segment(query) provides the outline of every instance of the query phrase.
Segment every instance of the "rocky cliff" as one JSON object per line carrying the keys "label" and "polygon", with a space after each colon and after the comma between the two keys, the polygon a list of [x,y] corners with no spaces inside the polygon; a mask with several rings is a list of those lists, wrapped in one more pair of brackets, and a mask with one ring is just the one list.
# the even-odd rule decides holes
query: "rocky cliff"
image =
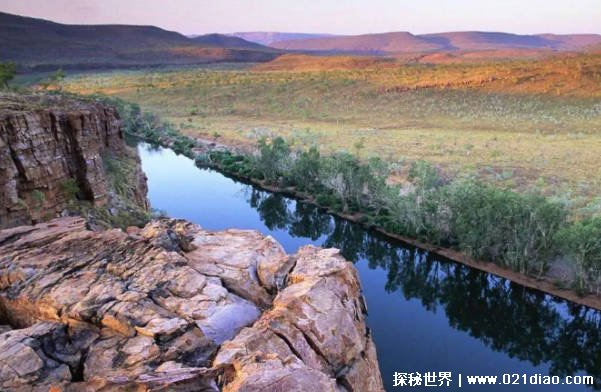
{"label": "rocky cliff", "polygon": [[0,228],[40,222],[53,218],[85,203],[92,208],[105,207],[114,214],[127,209],[147,209],[145,179],[134,151],[125,145],[118,114],[114,108],[99,103],[85,102],[58,96],[2,94],[0,98]]}
{"label": "rocky cliff", "polygon": [[365,309],[356,270],[334,250],[306,246],[293,255],[287,255],[278,243],[253,231],[231,230],[211,232],[184,221],[172,220],[153,221],[143,229],[88,231],[82,218],[63,218],[32,226],[24,226],[0,231],[0,390],[67,391],[159,390],[164,391],[383,391],[375,349],[365,322]]}

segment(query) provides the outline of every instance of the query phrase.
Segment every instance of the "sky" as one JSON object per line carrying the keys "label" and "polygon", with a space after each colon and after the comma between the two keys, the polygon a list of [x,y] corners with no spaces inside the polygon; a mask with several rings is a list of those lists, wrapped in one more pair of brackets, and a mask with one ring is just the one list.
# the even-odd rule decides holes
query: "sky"
{"label": "sky", "polygon": [[540,33],[601,33],[601,0],[359,0],[168,0],[0,0],[0,11],[46,19],[62,23],[83,24],[105,24],[109,23],[153,25],[185,34],[201,34],[215,32],[226,33],[244,31],[271,31],[356,34],[396,31],[408,31],[419,34],[424,33],[467,30],[498,31],[527,34]]}

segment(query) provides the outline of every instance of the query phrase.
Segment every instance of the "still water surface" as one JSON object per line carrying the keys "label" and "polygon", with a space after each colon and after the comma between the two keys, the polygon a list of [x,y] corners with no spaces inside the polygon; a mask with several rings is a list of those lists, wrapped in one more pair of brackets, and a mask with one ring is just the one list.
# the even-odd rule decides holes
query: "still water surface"
{"label": "still water surface", "polygon": [[[290,253],[307,244],[339,248],[347,259],[352,261],[358,269],[369,312],[368,321],[377,349],[381,371],[387,390],[430,390],[438,388],[393,387],[394,372],[452,372],[453,384],[437,390],[577,391],[592,390],[582,386],[466,386],[465,375],[498,375],[500,380],[503,374],[552,375],[560,376],[586,374],[601,377],[601,316],[599,312],[582,306],[577,306],[499,278],[441,258],[372,233],[357,225],[326,214],[309,205],[235,181],[215,171],[197,168],[192,161],[169,150],[140,144],[138,148],[141,156],[143,169],[148,178],[149,197],[152,207],[163,211],[171,217],[184,218],[212,231],[229,228],[252,229],[274,237]],[[460,372],[463,376],[463,388],[458,389],[457,380]]]}

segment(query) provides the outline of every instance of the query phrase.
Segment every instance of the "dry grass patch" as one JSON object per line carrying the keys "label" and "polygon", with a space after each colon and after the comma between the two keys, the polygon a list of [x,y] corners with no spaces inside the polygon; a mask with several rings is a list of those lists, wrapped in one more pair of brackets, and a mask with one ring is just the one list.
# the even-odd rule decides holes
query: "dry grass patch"
{"label": "dry grass patch", "polygon": [[[569,199],[578,209],[597,202],[601,191],[601,93],[601,83],[594,83],[600,76],[601,55],[570,56],[539,61],[509,61],[480,64],[420,65],[399,65],[338,70],[286,72],[282,71],[257,72],[246,69],[227,68],[223,69],[193,68],[174,70],[128,71],[74,75],[65,82],[65,90],[86,94],[100,93],[118,96],[141,105],[143,109],[157,113],[187,135],[212,138],[225,143],[254,145],[259,137],[280,135],[301,146],[317,145],[325,152],[344,150],[357,153],[362,157],[379,156],[391,162],[405,164],[421,158],[433,162],[449,176],[476,176],[492,183],[520,190],[537,189],[548,195]],[[338,58],[330,61],[348,61]]]}

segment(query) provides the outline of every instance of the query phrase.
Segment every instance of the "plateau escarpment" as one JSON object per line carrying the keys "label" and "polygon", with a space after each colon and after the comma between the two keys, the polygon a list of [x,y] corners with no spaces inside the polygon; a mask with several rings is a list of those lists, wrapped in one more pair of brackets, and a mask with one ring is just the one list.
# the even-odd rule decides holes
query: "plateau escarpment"
{"label": "plateau escarpment", "polygon": [[146,199],[146,179],[142,172],[136,152],[125,144],[119,116],[115,108],[96,102],[84,102],[60,96],[2,94],[0,101],[0,228],[41,222],[75,210],[81,213],[81,207],[86,205],[86,212],[109,221],[116,221],[115,217],[135,216],[138,221],[148,207]]}
{"label": "plateau escarpment", "polygon": [[334,250],[306,246],[293,255],[287,255],[278,243],[253,231],[233,230],[211,232],[184,221],[174,220],[154,221],[142,229],[88,231],[82,218],[71,217],[31,226],[24,226],[0,231],[0,389],[109,391],[115,390],[250,391],[383,391],[375,349],[365,322],[365,309],[356,270]]}

